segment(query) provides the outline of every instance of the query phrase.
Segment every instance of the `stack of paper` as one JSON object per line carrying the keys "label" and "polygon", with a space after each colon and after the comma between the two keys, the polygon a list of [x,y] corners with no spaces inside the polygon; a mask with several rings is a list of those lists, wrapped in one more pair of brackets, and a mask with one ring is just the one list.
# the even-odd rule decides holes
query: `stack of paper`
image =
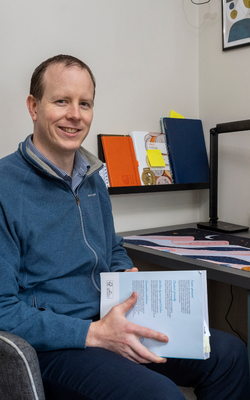
{"label": "stack of paper", "polygon": [[151,339],[141,338],[141,342],[151,351],[159,356],[177,358],[204,359],[209,358],[210,354],[207,296],[207,289],[206,270],[203,271],[171,271],[161,272],[101,273],[101,318],[108,313],[112,307],[126,300],[133,292],[137,292],[138,296],[135,306],[126,314],[126,318],[134,323],[154,330],[166,334],[169,338],[168,343],[162,343]]}

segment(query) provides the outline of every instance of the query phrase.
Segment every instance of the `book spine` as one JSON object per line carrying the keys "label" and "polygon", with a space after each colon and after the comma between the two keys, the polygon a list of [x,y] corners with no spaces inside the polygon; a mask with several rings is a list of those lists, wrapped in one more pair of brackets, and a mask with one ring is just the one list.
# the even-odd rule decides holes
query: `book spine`
{"label": "book spine", "polygon": [[128,134],[129,146],[131,154],[131,159],[133,160],[134,172],[135,185],[137,186],[141,186],[141,181],[138,169],[138,163],[137,159],[133,142],[133,139]]}
{"label": "book spine", "polygon": [[169,145],[167,138],[167,133],[166,135],[167,128],[165,124],[165,120],[166,119],[162,118],[160,119],[161,131],[161,132],[165,134],[165,138],[167,151],[168,155],[170,171],[171,176],[172,180],[172,184],[176,183],[175,182],[174,176],[172,163],[170,150]]}
{"label": "book spine", "polygon": [[140,153],[137,141],[136,133],[134,131],[130,133],[130,136],[132,140],[134,151],[136,159],[137,164],[137,168],[140,181],[140,183],[143,187],[145,184],[142,179],[141,172],[141,160]]}

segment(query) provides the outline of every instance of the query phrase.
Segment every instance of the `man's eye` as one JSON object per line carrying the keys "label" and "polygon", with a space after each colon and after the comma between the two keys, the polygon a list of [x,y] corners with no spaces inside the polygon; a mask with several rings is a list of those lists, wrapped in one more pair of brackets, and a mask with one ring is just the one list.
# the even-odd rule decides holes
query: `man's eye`
{"label": "man's eye", "polygon": [[81,102],[81,106],[83,106],[85,108],[89,108],[89,104],[86,102]]}
{"label": "man's eye", "polygon": [[65,100],[57,100],[57,103],[61,104],[65,103]]}

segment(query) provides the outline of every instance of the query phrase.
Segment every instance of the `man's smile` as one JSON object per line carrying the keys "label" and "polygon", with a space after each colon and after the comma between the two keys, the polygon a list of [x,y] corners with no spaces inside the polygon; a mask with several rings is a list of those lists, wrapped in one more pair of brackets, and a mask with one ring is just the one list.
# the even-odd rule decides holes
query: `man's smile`
{"label": "man's smile", "polygon": [[59,128],[67,133],[75,133],[79,131],[79,129],[69,128],[63,127],[61,127]]}

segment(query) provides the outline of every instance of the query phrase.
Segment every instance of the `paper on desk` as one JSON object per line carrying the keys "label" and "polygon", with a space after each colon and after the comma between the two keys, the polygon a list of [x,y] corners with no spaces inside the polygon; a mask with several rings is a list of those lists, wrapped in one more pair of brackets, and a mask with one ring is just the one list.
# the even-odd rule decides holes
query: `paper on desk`
{"label": "paper on desk", "polygon": [[101,318],[114,306],[126,300],[134,291],[139,295],[136,304],[126,315],[127,319],[136,324],[147,327],[166,334],[169,338],[169,343],[161,343],[151,339],[141,338],[141,341],[149,350],[162,357],[177,358],[206,359],[210,357],[208,311],[207,302],[207,288],[206,271],[166,271],[162,272],[101,273]]}

